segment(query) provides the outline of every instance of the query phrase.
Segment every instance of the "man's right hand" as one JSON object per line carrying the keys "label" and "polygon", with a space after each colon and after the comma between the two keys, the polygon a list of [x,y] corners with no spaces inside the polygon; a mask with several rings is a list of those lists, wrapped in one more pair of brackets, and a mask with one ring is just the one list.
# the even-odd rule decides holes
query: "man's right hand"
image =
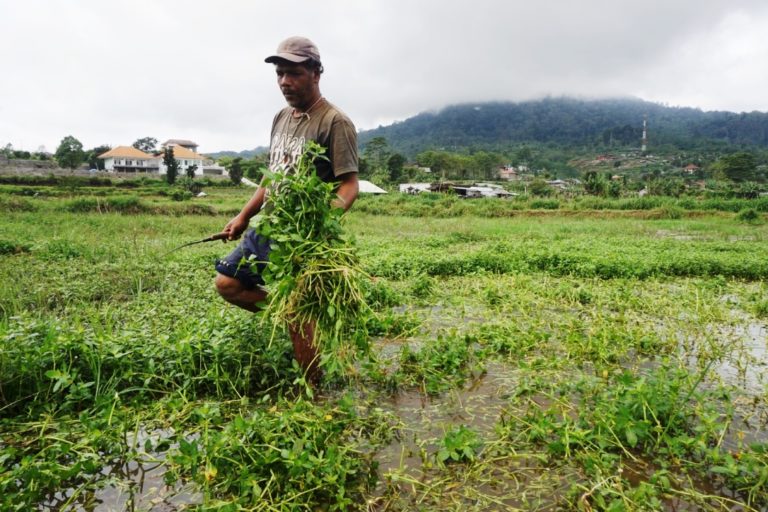
{"label": "man's right hand", "polygon": [[238,239],[247,228],[249,224],[249,219],[241,217],[242,216],[238,215],[228,222],[222,231],[222,232],[227,234],[226,240],[232,241]]}

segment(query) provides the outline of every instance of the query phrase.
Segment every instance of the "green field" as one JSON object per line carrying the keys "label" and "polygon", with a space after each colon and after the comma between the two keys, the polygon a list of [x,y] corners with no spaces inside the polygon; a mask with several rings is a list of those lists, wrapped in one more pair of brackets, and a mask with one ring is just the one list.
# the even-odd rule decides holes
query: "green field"
{"label": "green field", "polygon": [[[370,348],[360,352],[355,370],[313,392],[304,383],[285,333],[274,338],[262,319],[228,305],[213,290],[213,261],[234,247],[216,242],[168,253],[174,246],[218,232],[252,191],[233,187],[206,187],[206,198],[175,197],[158,184],[126,186],[5,185],[0,193],[0,510],[280,510],[460,511],[513,510],[765,510],[768,505],[768,256],[768,230],[763,199],[720,208],[657,201],[646,209],[569,205],[537,208],[529,203],[466,202],[452,198],[361,198],[346,219],[369,279],[365,294],[372,311],[363,319]],[[753,207],[758,218],[737,213]]]}

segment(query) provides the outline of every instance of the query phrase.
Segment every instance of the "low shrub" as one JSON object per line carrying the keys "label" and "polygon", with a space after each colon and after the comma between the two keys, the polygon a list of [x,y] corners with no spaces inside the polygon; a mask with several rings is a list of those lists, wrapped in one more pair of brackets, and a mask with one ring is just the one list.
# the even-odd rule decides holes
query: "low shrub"
{"label": "low shrub", "polygon": [[540,209],[555,210],[560,208],[560,201],[556,199],[534,199],[530,201],[529,205],[531,209]]}
{"label": "low shrub", "polygon": [[0,255],[11,254],[17,254],[30,251],[30,245],[17,242],[9,240],[0,239]]}
{"label": "low shrub", "polygon": [[27,212],[36,211],[37,207],[33,203],[26,199],[17,197],[9,198],[0,197],[0,211],[5,212]]}
{"label": "low shrub", "polygon": [[742,222],[753,224],[756,224],[762,222],[762,217],[760,213],[758,213],[756,209],[752,208],[745,208],[738,212],[736,219]]}

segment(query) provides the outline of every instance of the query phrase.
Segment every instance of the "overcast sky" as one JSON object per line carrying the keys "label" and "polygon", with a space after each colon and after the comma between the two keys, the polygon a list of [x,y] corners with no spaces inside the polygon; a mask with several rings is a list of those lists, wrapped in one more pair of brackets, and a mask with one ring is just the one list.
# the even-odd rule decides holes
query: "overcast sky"
{"label": "overcast sky", "polygon": [[764,0],[505,0],[295,0],[291,1],[243,0],[0,0],[0,146],[10,143],[17,149],[54,151],[64,136],[73,135],[86,147],[129,145],[141,137],[192,139],[202,152],[249,149],[268,144],[271,120],[284,101],[277,88],[273,66],[262,62],[286,36],[305,35],[318,45],[326,71],[321,80],[321,92],[350,116],[359,129],[369,129],[454,103],[493,100],[519,101],[547,96],[611,97],[631,96],[675,106],[697,107],[705,110],[768,111],[768,3]]}

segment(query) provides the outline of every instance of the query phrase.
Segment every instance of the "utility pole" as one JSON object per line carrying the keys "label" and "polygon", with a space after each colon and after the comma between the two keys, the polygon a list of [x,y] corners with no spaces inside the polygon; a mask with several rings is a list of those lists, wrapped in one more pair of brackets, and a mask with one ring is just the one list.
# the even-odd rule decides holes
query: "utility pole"
{"label": "utility pole", "polygon": [[642,136],[641,151],[644,152],[647,150],[647,114],[644,114],[643,119],[643,127]]}

